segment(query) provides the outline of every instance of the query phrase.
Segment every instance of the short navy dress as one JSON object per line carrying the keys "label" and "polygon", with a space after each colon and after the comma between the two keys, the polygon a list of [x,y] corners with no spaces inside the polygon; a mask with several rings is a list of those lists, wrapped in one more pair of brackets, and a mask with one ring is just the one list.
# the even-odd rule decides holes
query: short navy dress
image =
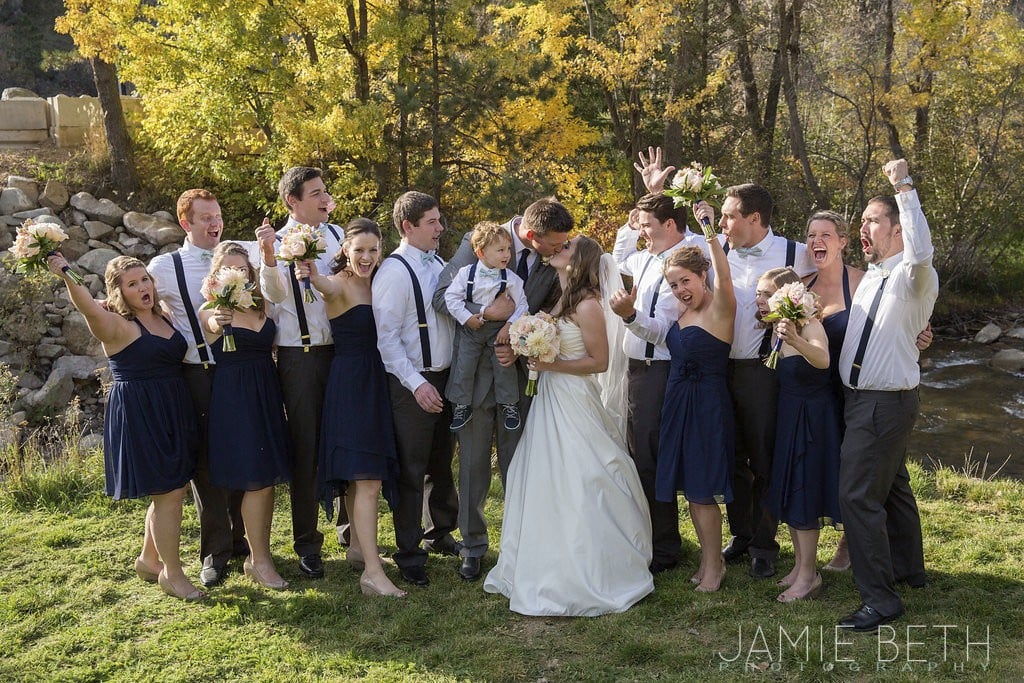
{"label": "short navy dress", "polygon": [[282,394],[272,355],[276,327],[273,319],[267,318],[259,332],[237,327],[232,328],[237,350],[230,352],[223,352],[223,336],[211,345],[216,362],[209,413],[209,466],[211,483],[224,489],[254,491],[291,480],[291,466]]}
{"label": "short navy dress", "polygon": [[330,321],[335,348],[324,400],[318,464],[318,488],[320,500],[329,518],[333,517],[333,499],[344,492],[347,482],[357,480],[381,480],[384,497],[393,508],[397,500],[398,462],[386,373],[377,345],[376,328],[372,308],[369,304],[355,306]]}
{"label": "short navy dress", "polygon": [[735,454],[734,413],[727,382],[727,370],[730,345],[697,326],[680,327],[672,324],[665,341],[671,355],[671,364],[662,412],[655,489],[655,500],[666,502],[674,501],[677,491],[682,491],[687,501],[700,504],[730,503],[733,499],[732,486]]}
{"label": "short navy dress", "polygon": [[777,421],[771,480],[767,497],[768,506],[776,518],[793,528],[803,530],[818,529],[827,524],[841,529],[838,490],[840,450],[842,442],[841,421],[834,394],[830,371],[812,367],[801,354],[781,358],[778,364],[779,390]]}
{"label": "short navy dress", "polygon": [[195,472],[195,447],[198,436],[198,425],[192,401],[182,374],[182,362],[187,350],[187,342],[177,330],[170,338],[152,334],[136,319],[142,335],[108,360],[113,380],[106,407],[104,437],[105,493],[115,499],[134,498],[173,491],[189,483]]}

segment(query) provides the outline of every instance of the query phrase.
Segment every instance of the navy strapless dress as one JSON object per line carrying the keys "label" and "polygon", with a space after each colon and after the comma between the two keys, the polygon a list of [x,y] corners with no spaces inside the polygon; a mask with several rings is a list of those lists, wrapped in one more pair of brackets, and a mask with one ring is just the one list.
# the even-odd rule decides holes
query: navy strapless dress
{"label": "navy strapless dress", "polygon": [[838,495],[839,462],[842,439],[840,415],[836,405],[829,369],[815,369],[799,354],[782,358],[778,364],[779,392],[776,434],[771,481],[767,497],[768,506],[776,518],[796,529],[817,529],[828,524],[841,528]]}
{"label": "navy strapless dress", "polygon": [[355,480],[381,480],[384,497],[393,508],[397,500],[398,461],[386,372],[378,349],[375,323],[371,305],[356,305],[330,321],[335,348],[324,400],[318,462],[318,495],[329,518],[333,517],[333,501],[336,495],[343,493],[347,482]]}
{"label": "navy strapless dress", "polygon": [[691,503],[705,504],[726,503],[733,501],[732,483],[733,479],[735,444],[733,407],[727,384],[727,370],[730,345],[697,326],[680,327],[672,324],[665,341],[671,355],[671,364],[662,411],[655,491],[655,500],[671,502],[680,490]]}
{"label": "navy strapless dress", "polygon": [[[848,269],[844,266],[842,283],[845,308],[822,319],[822,323],[826,333],[828,341],[830,364],[829,370],[834,395],[841,415],[844,407],[843,383],[839,373],[839,360],[849,320],[849,311],[852,304],[852,299],[849,280]],[[809,283],[809,288],[813,286],[817,278]]]}
{"label": "navy strapless dress", "polygon": [[195,447],[198,436],[198,426],[192,401],[182,374],[182,362],[187,350],[187,342],[177,330],[169,339],[150,333],[136,320],[142,335],[107,360],[114,380],[106,404],[104,438],[105,493],[115,499],[135,498],[172,491],[186,485],[195,473]]}
{"label": "navy strapless dress", "polygon": [[222,336],[211,345],[216,362],[209,413],[209,458],[210,480],[216,486],[228,489],[253,491],[290,481],[291,465],[282,395],[272,355],[276,324],[268,317],[259,332],[237,327],[232,328],[237,350],[224,353]]}

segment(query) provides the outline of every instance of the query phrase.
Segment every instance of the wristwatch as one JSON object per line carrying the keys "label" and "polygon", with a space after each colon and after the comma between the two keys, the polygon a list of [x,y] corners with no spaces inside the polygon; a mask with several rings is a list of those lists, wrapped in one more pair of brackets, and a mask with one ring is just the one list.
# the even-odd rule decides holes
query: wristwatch
{"label": "wristwatch", "polygon": [[624,318],[624,323],[628,325],[632,323],[636,320],[637,316],[636,312],[634,310],[634,313],[630,316],[628,318]]}
{"label": "wristwatch", "polygon": [[901,191],[905,187],[913,187],[913,181],[912,177],[908,175],[894,183],[893,187],[897,192]]}

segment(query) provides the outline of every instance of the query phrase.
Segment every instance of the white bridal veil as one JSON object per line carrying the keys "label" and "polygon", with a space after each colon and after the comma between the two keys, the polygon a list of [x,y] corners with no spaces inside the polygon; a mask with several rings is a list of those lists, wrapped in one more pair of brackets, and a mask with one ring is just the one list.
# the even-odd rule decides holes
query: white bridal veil
{"label": "white bridal veil", "polygon": [[611,254],[603,254],[600,263],[600,284],[608,338],[609,361],[607,370],[598,375],[602,402],[619,428],[621,441],[624,443],[626,431],[628,384],[628,361],[623,350],[623,341],[626,331],[625,325],[620,317],[611,310],[610,301],[612,294],[622,287],[622,279],[618,268]]}

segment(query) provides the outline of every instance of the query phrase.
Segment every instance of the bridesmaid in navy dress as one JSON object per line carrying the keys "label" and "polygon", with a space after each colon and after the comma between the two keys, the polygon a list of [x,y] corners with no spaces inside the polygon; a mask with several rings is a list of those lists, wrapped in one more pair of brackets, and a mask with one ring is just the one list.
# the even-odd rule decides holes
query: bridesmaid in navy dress
{"label": "bridesmaid in navy dress", "polygon": [[59,253],[48,257],[49,270],[64,278],[72,302],[85,317],[91,333],[102,344],[114,381],[107,402],[104,426],[105,493],[115,499],[151,497],[146,516],[143,549],[134,566],[139,578],[156,583],[168,594],[191,602],[205,597],[182,572],[179,551],[183,493],[195,471],[193,448],[197,433],[196,415],[180,368],[188,345],[181,334],[161,315],[155,285],[142,261],[124,255],[109,261],[105,273],[107,296],[106,309],[93,299],[87,287],[75,283],[61,272],[67,261]]}
{"label": "bridesmaid in navy dress", "polygon": [[[272,356],[275,324],[266,314],[265,304],[260,294],[257,273],[249,261],[247,249],[236,243],[224,242],[216,248],[211,264],[211,274],[226,266],[244,271],[253,287],[254,306],[244,310],[222,308],[200,311],[200,318],[216,361],[209,415],[209,465],[211,483],[225,490],[244,490],[241,511],[251,553],[243,565],[245,575],[264,587],[279,589],[288,585],[276,570],[270,551],[270,535],[273,512],[275,485],[289,481],[291,469],[282,396]],[[225,325],[231,325],[236,346],[235,351],[223,351]]]}
{"label": "bridesmaid in navy dress", "polygon": [[296,277],[310,276],[313,285],[323,296],[332,331],[336,354],[332,362],[323,409],[318,468],[319,495],[330,516],[335,495],[343,495],[347,509],[351,536],[347,559],[354,568],[363,569],[359,582],[363,595],[406,596],[385,574],[379,555],[377,537],[377,502],[381,489],[390,506],[395,503],[398,463],[385,370],[377,346],[376,329],[371,304],[371,279],[380,260],[380,231],[375,222],[365,218],[355,218],[346,225],[341,250],[336,256],[332,275],[326,276],[309,270],[316,265],[306,262],[296,266]]}
{"label": "bridesmaid in navy dress", "polygon": [[[820,320],[820,307],[814,316],[799,325],[793,320],[781,320],[774,324],[775,335],[781,342],[781,359],[778,363],[779,394],[777,423],[772,472],[767,498],[768,504],[775,517],[789,526],[795,554],[795,568],[778,583],[787,588],[777,599],[785,603],[817,597],[822,587],[821,575],[817,573],[816,554],[820,528],[827,524],[839,527],[838,482],[839,454],[842,440],[841,422],[830,379],[828,340]],[[769,314],[768,300],[781,286],[801,282],[800,277],[790,267],[773,269],[763,274],[757,283],[756,298],[759,318]]]}
{"label": "bridesmaid in navy dress", "polygon": [[[672,502],[679,490],[684,493],[701,548],[701,564],[691,580],[702,593],[719,590],[726,570],[721,551],[722,514],[719,504],[731,502],[734,455],[733,409],[727,384],[727,364],[733,337],[736,302],[727,257],[718,239],[709,239],[711,263],[697,247],[685,247],[674,252],[666,261],[664,269],[665,278],[680,305],[678,323],[670,327],[666,340],[671,356],[671,367],[663,405],[654,498],[659,501]],[[694,206],[694,216],[714,222],[713,210],[704,201]],[[712,264],[715,272],[713,291],[708,288],[708,269]]]}
{"label": "bridesmaid in navy dress", "polygon": [[[843,408],[843,385],[838,372],[838,361],[845,335],[852,297],[864,275],[864,271],[844,263],[844,257],[847,252],[849,225],[841,215],[831,211],[824,210],[814,213],[808,220],[806,234],[807,249],[813,256],[817,271],[806,278],[807,287],[818,295],[822,309],[822,321],[828,338],[831,380],[841,415]],[[850,559],[844,535],[840,539],[834,557],[822,568],[831,571],[847,571],[850,567]],[[917,346],[922,350],[928,348],[932,341],[932,333],[929,325],[918,335]]]}

